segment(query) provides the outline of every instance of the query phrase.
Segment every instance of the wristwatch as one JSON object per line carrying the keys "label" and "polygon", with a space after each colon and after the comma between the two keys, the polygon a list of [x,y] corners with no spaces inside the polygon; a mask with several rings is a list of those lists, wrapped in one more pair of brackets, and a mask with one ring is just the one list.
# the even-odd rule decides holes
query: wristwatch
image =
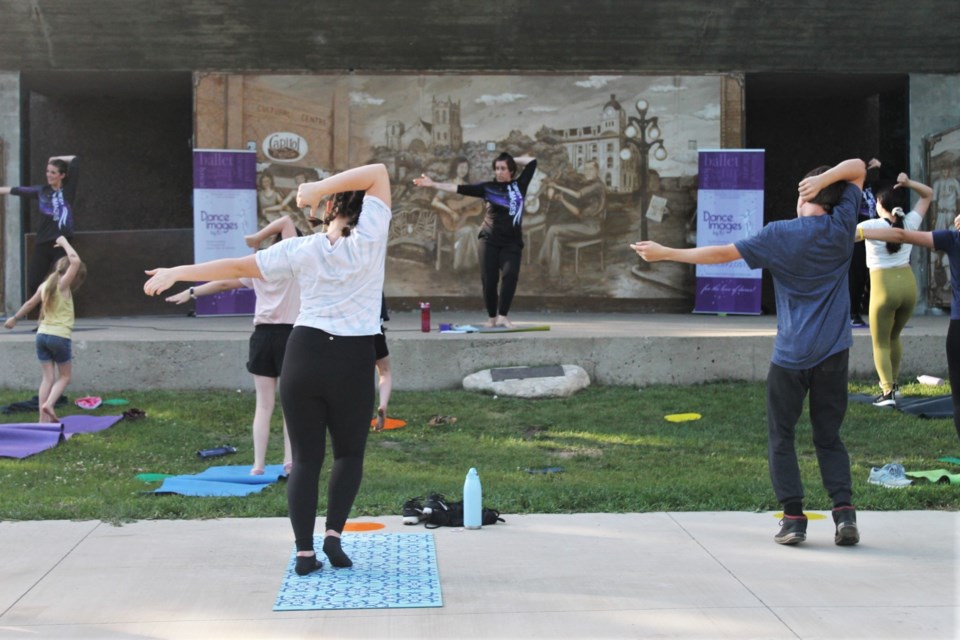
{"label": "wristwatch", "polygon": [[189,290],[189,295],[191,299],[196,300],[197,298],[196,293],[195,295],[194,287],[190,287]]}

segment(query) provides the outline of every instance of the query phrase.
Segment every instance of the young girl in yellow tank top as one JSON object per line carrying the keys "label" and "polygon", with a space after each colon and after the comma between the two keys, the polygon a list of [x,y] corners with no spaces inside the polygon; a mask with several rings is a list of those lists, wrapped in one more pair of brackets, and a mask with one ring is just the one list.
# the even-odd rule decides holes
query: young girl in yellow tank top
{"label": "young girl in yellow tank top", "polygon": [[66,252],[66,256],[59,259],[54,269],[33,295],[4,325],[8,329],[13,329],[18,321],[26,316],[39,304],[41,308],[39,325],[36,338],[36,348],[42,371],[42,376],[38,396],[40,422],[55,422],[59,420],[54,409],[56,401],[60,398],[70,381],[72,372],[72,332],[75,319],[72,293],[81,286],[86,276],[86,268],[73,248],[65,237],[59,236],[54,243]]}

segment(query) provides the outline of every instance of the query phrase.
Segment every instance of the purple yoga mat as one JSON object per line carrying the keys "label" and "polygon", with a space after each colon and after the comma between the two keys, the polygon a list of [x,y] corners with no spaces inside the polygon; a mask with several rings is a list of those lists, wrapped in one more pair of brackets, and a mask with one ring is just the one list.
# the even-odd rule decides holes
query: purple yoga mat
{"label": "purple yoga mat", "polygon": [[0,424],[0,457],[5,457],[22,459],[53,447],[75,434],[96,432],[109,428],[121,420],[122,416],[104,416],[72,415],[63,417],[60,424],[30,423],[22,423]]}
{"label": "purple yoga mat", "polygon": [[85,433],[91,433],[107,429],[120,421],[124,417],[121,415],[96,416],[79,414],[66,416],[61,419],[66,434]]}
{"label": "purple yoga mat", "polygon": [[69,437],[64,432],[63,424],[24,423],[0,424],[0,457],[5,457],[22,459],[58,445],[62,441]]}

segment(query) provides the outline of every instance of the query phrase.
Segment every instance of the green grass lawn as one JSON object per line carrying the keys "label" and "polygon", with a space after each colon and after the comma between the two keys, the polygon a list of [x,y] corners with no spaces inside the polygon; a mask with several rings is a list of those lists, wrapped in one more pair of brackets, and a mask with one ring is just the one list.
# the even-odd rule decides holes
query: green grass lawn
{"label": "green grass lawn", "polygon": [[[406,498],[438,492],[459,500],[468,467],[480,470],[485,505],[509,513],[621,512],[776,509],[766,465],[765,386],[760,383],[723,383],[692,386],[592,387],[569,399],[523,400],[456,391],[394,393],[390,415],[408,421],[406,428],[370,435],[363,483],[352,516],[398,514]],[[125,398],[148,414],[144,421],[122,421],[104,432],[76,436],[55,448],[23,460],[0,459],[0,520],[93,519],[116,522],[140,519],[286,516],[283,483],[252,496],[240,498],[197,498],[147,493],[158,486],[135,479],[139,473],[194,474],[213,464],[249,465],[252,461],[249,427],[254,408],[253,392],[158,392],[97,392],[102,398]],[[867,484],[869,469],[897,459],[909,470],[959,468],[936,460],[943,456],[960,456],[960,445],[951,420],[923,420],[896,411],[851,403],[843,432],[852,461],[855,503],[861,509],[957,509],[960,503],[959,487],[918,481],[907,489],[888,489]],[[832,506],[821,485],[806,415],[799,428],[798,445],[809,510],[824,510]],[[223,444],[236,445],[239,454],[210,460],[199,460],[195,451]],[[279,416],[275,418],[268,463],[281,463],[282,450]],[[60,408],[61,413],[119,414],[125,407],[103,407],[88,413],[72,405]],[[949,389],[907,385],[903,391],[909,395],[949,393]],[[702,420],[671,424],[665,414],[699,412]],[[426,423],[434,414],[457,416],[456,424],[431,427]],[[2,390],[0,406],[34,394]],[[0,415],[0,422],[35,421],[34,414]],[[562,466],[563,473],[531,474],[525,470]],[[873,383],[851,383],[851,391],[873,393]],[[70,396],[85,395],[89,390],[69,389]],[[322,480],[326,483],[330,452]]]}

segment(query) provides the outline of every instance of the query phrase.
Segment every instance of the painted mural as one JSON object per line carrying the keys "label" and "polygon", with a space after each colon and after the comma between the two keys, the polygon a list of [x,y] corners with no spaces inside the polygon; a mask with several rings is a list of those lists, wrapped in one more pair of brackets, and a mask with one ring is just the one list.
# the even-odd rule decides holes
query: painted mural
{"label": "painted mural", "polygon": [[[931,206],[927,219],[931,223],[933,229],[953,229],[955,219],[960,211],[960,140],[960,126],[934,135],[927,138],[927,163],[928,173],[927,182],[933,189]],[[951,305],[952,288],[950,282],[950,266],[948,256],[944,253],[930,250],[930,274],[928,288],[928,306],[949,309]]]}
{"label": "painted mural", "polygon": [[479,301],[477,235],[483,212],[481,200],[414,186],[412,180],[425,173],[438,182],[471,183],[493,180],[492,160],[502,151],[537,158],[537,171],[528,189],[522,221],[525,247],[518,296],[656,299],[693,298],[693,269],[673,263],[641,264],[628,243],[647,237],[673,246],[690,246],[694,237],[698,150],[721,147],[721,76],[230,76],[201,76],[197,89],[198,146],[251,148],[258,152],[259,223],[291,213],[304,233],[314,232],[294,203],[297,184],[376,160],[388,166],[393,180],[393,213],[388,252],[386,292],[389,297],[471,297]]}

